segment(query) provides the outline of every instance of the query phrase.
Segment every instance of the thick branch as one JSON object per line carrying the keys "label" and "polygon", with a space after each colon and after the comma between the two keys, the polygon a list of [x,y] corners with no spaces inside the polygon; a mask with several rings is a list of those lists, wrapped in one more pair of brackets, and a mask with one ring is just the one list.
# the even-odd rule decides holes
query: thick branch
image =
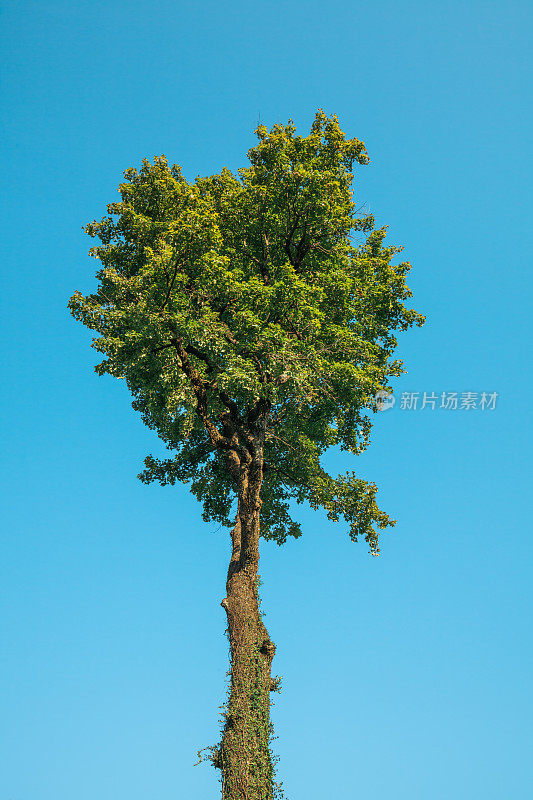
{"label": "thick branch", "polygon": [[172,342],[179,360],[179,365],[191,383],[196,397],[197,403],[196,412],[202,421],[214,446],[220,449],[229,449],[231,445],[227,438],[222,436],[208,415],[207,408],[207,391],[209,384],[204,380],[193,366],[183,345],[179,337],[174,337]]}
{"label": "thick branch", "polygon": [[265,422],[271,407],[271,402],[264,398],[259,398],[256,402],[254,406],[249,412],[247,416],[247,420],[250,424],[254,424],[258,422]]}
{"label": "thick branch", "polygon": [[309,242],[307,234],[307,219],[304,224],[301,238],[296,248],[296,252],[295,265],[298,266],[300,265],[309,249]]}
{"label": "thick branch", "polygon": [[297,229],[300,217],[298,212],[295,217],[295,221],[289,231],[284,243],[284,248],[287,255],[292,266],[297,266],[294,262],[293,256],[291,250],[292,239],[296,230]]}
{"label": "thick branch", "polygon": [[[261,272],[262,277],[265,284],[270,283],[270,274],[268,264],[270,259],[269,252],[269,242],[265,235],[262,232],[262,239],[261,239],[263,254],[263,259],[258,259],[251,251],[248,247],[246,238],[243,240],[244,248],[247,254],[258,266]],[[265,242],[267,246],[267,250],[265,254]]]}
{"label": "thick branch", "polygon": [[178,268],[179,264],[176,260],[173,277],[168,286],[168,289],[164,300],[161,307],[162,311],[166,306],[170,297],[172,290],[173,289],[178,272]]}
{"label": "thick branch", "polygon": [[[242,426],[243,422],[240,412],[236,403],[227,393],[226,391],[218,388],[216,384],[212,382],[208,383],[206,381],[205,386],[210,389],[216,390],[220,399],[224,405],[228,408],[237,424]],[[206,355],[195,346],[190,344],[183,348],[187,353],[193,355],[197,358],[205,363],[209,374],[221,370],[213,364]]]}
{"label": "thick branch", "polygon": [[[257,449],[254,438],[245,429],[245,424],[235,401],[223,390],[218,389],[215,383],[204,379],[189,359],[188,354],[194,355],[209,364],[207,357],[193,345],[184,346],[180,338],[176,336],[171,340],[179,360],[179,365],[191,383],[197,400],[196,412],[202,421],[214,446],[226,452],[228,470],[234,478],[242,460],[247,460],[246,449],[250,456],[254,457]],[[207,404],[208,390],[217,392],[222,403],[230,410],[221,416],[225,436],[222,435],[209,416]],[[244,440],[244,447],[240,442]]]}

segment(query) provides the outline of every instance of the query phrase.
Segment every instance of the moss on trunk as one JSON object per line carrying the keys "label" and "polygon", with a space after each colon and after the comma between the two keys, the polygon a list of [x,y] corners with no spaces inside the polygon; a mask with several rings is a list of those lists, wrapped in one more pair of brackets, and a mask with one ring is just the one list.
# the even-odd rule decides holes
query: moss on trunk
{"label": "moss on trunk", "polygon": [[213,762],[221,771],[223,800],[271,800],[279,794],[274,775],[274,764],[271,752],[272,726],[270,720],[270,692],[278,686],[271,676],[271,668],[275,647],[263,623],[260,608],[258,589],[260,491],[262,474],[262,460],[257,467],[249,463],[241,474],[237,519],[232,534],[232,551],[226,586],[226,596],[222,602],[227,615],[231,660],[230,685],[221,742],[213,754]]}

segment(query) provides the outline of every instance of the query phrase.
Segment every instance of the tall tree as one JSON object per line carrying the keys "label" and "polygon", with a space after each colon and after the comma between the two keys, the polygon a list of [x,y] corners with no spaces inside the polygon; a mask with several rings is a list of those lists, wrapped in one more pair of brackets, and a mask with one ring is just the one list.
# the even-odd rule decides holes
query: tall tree
{"label": "tall tree", "polygon": [[403,372],[401,362],[391,359],[396,343],[394,332],[423,322],[423,317],[403,304],[411,295],[404,279],[410,263],[391,264],[400,248],[384,245],[385,228],[375,230],[373,217],[359,214],[352,198],[353,165],[369,163],[364,143],[344,135],[336,119],[318,111],[308,136],[297,136],[294,124],[257,127],[258,144],[248,152],[250,167],[187,181],[176,164],[170,168],[164,156],[125,172],[119,189],[122,201],[109,204],[107,216],[86,226],[87,233],[101,242],[90,251],[101,263],[97,292],[85,296],[77,291],[68,303],[74,316],[99,334],[92,345],[105,356],[95,372],[125,379],[143,419],[175,454],[164,461],[148,455],[141,481],[186,482],[203,505],[203,518],[231,528],[231,552],[224,600],[231,654],[231,676],[220,744],[211,748],[209,758],[220,771],[223,800],[270,800],[278,794],[271,751],[270,693],[280,685],[270,672],[275,649],[259,611],[258,574],[260,536],[283,544],[289,536],[299,537],[302,529],[292,515],[291,500],[325,510],[330,520],[346,520],[352,540],[363,538],[377,555],[379,530],[395,523],[376,504],[377,487],[351,472],[333,477],[320,465],[321,454],[334,445],[357,455],[368,446],[375,393],[389,388],[389,378]]}

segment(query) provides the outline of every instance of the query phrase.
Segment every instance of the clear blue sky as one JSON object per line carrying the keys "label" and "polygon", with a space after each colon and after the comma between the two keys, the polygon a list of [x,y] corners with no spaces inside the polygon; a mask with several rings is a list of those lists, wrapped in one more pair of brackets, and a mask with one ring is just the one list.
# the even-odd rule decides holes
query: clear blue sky
{"label": "clear blue sky", "polygon": [[[289,799],[442,800],[523,800],[531,796],[531,663],[530,344],[528,296],[531,265],[531,107],[527,91],[532,16],[527,1],[270,3],[95,0],[5,1],[2,8],[2,198],[3,522],[0,585],[2,721],[1,800],[212,800],[219,792],[215,770],[194,765],[197,750],[216,741],[227,666],[223,598],[228,536],[201,521],[199,507],[184,487],[143,486],[136,478],[145,455],[162,449],[132,410],[123,383],[94,376],[90,334],[72,320],[65,305],[73,291],[93,288],[95,266],[82,225],[104,214],[125,169],[162,152],[189,177],[245,165],[259,113],[267,126],[291,118],[305,134],[318,107],[338,115],[344,131],[365,141],[373,163],[358,172],[356,191],[412,263],[413,305],[428,316],[427,326],[402,336],[399,352],[409,372],[395,383],[396,407],[376,415],[372,449],[355,461],[330,458],[339,469],[352,467],[379,484],[381,505],[400,522],[383,537],[381,558],[374,559],[325,516],[303,509],[304,537],[281,548],[266,544],[261,563],[266,621],[278,649],[273,670],[285,677],[274,711],[281,774]],[[495,409],[401,409],[401,393],[498,392]]]}

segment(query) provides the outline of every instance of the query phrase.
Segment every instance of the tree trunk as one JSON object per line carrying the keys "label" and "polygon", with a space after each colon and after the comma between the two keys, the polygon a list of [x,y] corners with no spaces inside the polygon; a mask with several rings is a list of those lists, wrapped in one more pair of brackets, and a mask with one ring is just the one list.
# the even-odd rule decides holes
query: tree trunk
{"label": "tree trunk", "polygon": [[232,551],[226,586],[227,595],[221,604],[226,609],[231,656],[231,676],[229,697],[226,708],[222,739],[215,757],[215,765],[220,768],[222,775],[222,800],[271,800],[276,796],[273,762],[270,750],[271,730],[270,716],[271,666],[275,648],[262,621],[259,605],[258,584],[260,493],[262,477],[262,457],[246,465],[241,471],[237,518],[232,534]]}

